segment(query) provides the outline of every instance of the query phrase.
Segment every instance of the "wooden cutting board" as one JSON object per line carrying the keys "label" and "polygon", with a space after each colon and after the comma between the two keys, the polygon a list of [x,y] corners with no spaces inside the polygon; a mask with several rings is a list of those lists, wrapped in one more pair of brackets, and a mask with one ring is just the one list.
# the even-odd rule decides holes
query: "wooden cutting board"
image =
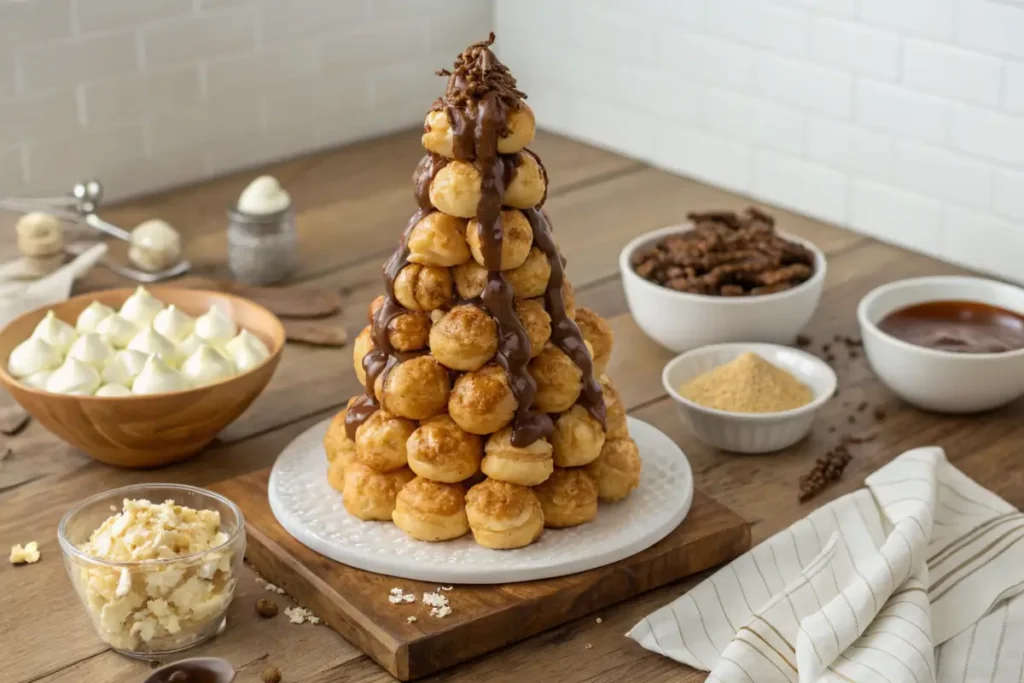
{"label": "wooden cutting board", "polygon": [[[749,523],[699,490],[694,492],[693,506],[684,522],[664,540],[647,550],[609,566],[561,578],[493,586],[455,586],[446,594],[453,612],[443,620],[429,616],[429,608],[418,601],[423,592],[436,591],[439,586],[362,571],[325,558],[292,538],[275,520],[267,499],[268,468],[219,483],[212,488],[238,503],[246,517],[248,540],[246,556],[264,578],[284,589],[398,679],[406,681],[425,676],[732,559],[750,548],[751,540]],[[417,596],[416,604],[390,604],[388,594],[395,587]]]}

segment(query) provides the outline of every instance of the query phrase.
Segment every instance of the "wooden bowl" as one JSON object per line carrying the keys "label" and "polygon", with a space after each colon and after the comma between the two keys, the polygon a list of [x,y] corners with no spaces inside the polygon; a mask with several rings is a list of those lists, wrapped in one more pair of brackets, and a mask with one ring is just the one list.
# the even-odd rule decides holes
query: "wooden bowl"
{"label": "wooden bowl", "polygon": [[192,316],[202,315],[213,304],[220,306],[238,325],[258,337],[271,351],[270,357],[256,367],[217,383],[188,390],[161,394],[124,397],[100,397],[57,394],[36,389],[21,383],[6,371],[7,359],[16,346],[30,336],[38,323],[51,308],[59,319],[72,324],[93,300],[117,309],[135,290],[130,288],[110,290],[83,295],[23,314],[9,323],[0,333],[0,382],[26,411],[49,430],[101,462],[122,467],[149,468],[180,461],[198,453],[214,439],[218,432],[238,417],[266,387],[278,364],[286,340],[282,323],[268,310],[246,299],[218,292],[154,286],[150,292],[165,304],[172,304]]}

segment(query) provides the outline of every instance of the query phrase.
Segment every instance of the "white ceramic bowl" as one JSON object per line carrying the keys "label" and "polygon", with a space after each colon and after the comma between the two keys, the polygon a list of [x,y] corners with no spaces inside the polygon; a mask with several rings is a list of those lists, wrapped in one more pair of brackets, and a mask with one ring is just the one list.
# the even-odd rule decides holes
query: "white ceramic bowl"
{"label": "white ceramic bowl", "polygon": [[629,242],[620,253],[619,265],[628,306],[638,326],[652,339],[672,351],[681,352],[710,344],[747,341],[792,344],[800,331],[811,318],[819,302],[826,275],[826,260],[823,252],[811,242],[780,231],[778,235],[811,249],[815,256],[815,272],[809,280],[789,290],[760,296],[728,297],[703,295],[680,292],[658,285],[639,276],[633,269],[632,258],[637,251],[651,247],[664,237],[692,230],[692,225],[685,224],[659,229],[645,234]]}
{"label": "white ceramic bowl", "polygon": [[[835,394],[837,379],[834,371],[822,360],[806,352],[780,345],[759,343],[727,343],[702,347],[677,356],[665,366],[662,375],[663,387],[674,400],[681,418],[702,441],[722,450],[740,453],[765,453],[781,450],[799,441],[809,433],[815,413]],[[678,390],[692,378],[732,361],[744,352],[753,352],[775,365],[787,371],[811,388],[814,397],[811,403],[796,409],[772,413],[735,413],[704,407],[681,396]]]}
{"label": "white ceramic bowl", "polygon": [[860,301],[857,313],[866,356],[876,375],[895,393],[908,402],[925,410],[958,414],[978,412],[1001,406],[1024,394],[1024,349],[1002,353],[966,354],[931,349],[904,342],[881,331],[877,324],[889,313],[911,305],[930,301],[951,300],[982,302],[1020,313],[1024,311],[1024,288],[981,278],[953,276],[932,276],[897,281],[875,288]]}

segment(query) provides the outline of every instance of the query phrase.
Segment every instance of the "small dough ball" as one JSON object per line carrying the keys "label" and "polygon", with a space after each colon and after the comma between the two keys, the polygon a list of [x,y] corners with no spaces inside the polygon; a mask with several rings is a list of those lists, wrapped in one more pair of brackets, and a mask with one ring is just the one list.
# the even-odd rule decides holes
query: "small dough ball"
{"label": "small dough ball", "polygon": [[398,315],[388,323],[388,338],[391,344],[398,352],[409,352],[421,350],[427,346],[431,329],[430,317],[422,312],[409,312]]}
{"label": "small dough ball", "polygon": [[355,445],[357,462],[379,472],[390,472],[406,467],[407,463],[406,441],[416,428],[415,422],[381,409],[371,415],[356,431]]}
{"label": "small dough ball", "polygon": [[395,524],[413,538],[424,541],[433,542],[455,539],[469,533],[469,525],[466,513],[465,491],[462,485],[436,482],[420,477],[416,477],[402,488],[398,493],[392,518]]}
{"label": "small dough ball", "polygon": [[430,351],[439,362],[451,369],[471,371],[478,370],[495,356],[498,346],[498,327],[496,321],[480,307],[472,304],[467,304],[453,307],[431,328],[429,338]]}
{"label": "small dough ball", "polygon": [[402,268],[395,280],[394,285],[395,296],[399,304],[412,311],[430,311],[448,306],[453,300],[453,283],[450,271],[446,268],[411,263]]}
{"label": "small dough ball", "polygon": [[534,298],[532,299],[516,299],[515,304],[516,312],[528,336],[531,347],[531,357],[536,357],[542,352],[546,343],[550,340],[551,332],[551,318],[545,308],[543,298]]}
{"label": "small dough ball", "polygon": [[422,422],[409,438],[406,444],[409,466],[417,475],[431,480],[448,483],[460,482],[470,478],[478,472],[483,452],[483,443],[480,437],[462,430],[448,415],[442,415]]}
{"label": "small dough ball", "polygon": [[606,409],[606,440],[621,438],[629,438],[625,409],[619,394],[607,376],[602,376],[599,380]]}
{"label": "small dough ball", "polygon": [[481,197],[481,189],[482,177],[475,165],[466,161],[455,160],[449,163],[437,172],[430,184],[429,198],[433,206],[442,212],[451,216],[463,218],[475,217]]}
{"label": "small dough ball", "polygon": [[552,445],[546,438],[542,438],[525,447],[517,447],[512,444],[512,427],[510,426],[490,436],[484,448],[485,455],[481,464],[482,471],[490,478],[524,486],[535,486],[546,480],[553,470]]}
{"label": "small dough ball", "polygon": [[431,266],[448,267],[458,265],[470,260],[470,250],[466,240],[466,221],[443,213],[435,211],[422,218],[410,231],[407,241],[409,251],[408,262]]}
{"label": "small dough ball", "polygon": [[424,420],[443,413],[448,403],[450,388],[450,380],[447,370],[429,355],[423,355],[400,363],[391,368],[383,379],[383,391],[379,393],[384,408],[400,416],[415,420]]}
{"label": "small dough ball", "polygon": [[452,273],[457,291],[461,298],[467,300],[481,297],[487,283],[488,271],[473,259],[466,263],[453,268]]}
{"label": "small dough ball", "polygon": [[466,511],[471,530],[477,543],[482,546],[494,549],[509,549],[527,546],[538,539],[543,532],[544,518],[539,500],[530,488],[491,479],[486,480],[472,487],[466,495]]}
{"label": "small dough ball", "polygon": [[516,297],[523,299],[538,297],[545,293],[551,273],[551,265],[544,253],[540,249],[533,247],[530,252],[525,262],[517,268],[503,272],[506,278],[512,286]]}
{"label": "small dough ball", "polygon": [[415,477],[411,470],[404,468],[385,473],[379,472],[359,463],[354,463],[346,469],[344,478],[343,499],[344,506],[349,513],[363,520],[390,521],[395,508],[397,496],[401,489]]}
{"label": "small dough ball", "polygon": [[575,321],[579,327],[584,338],[590,345],[592,349],[594,376],[600,376],[604,374],[611,356],[614,340],[614,334],[608,322],[589,308],[583,307],[576,312]]}
{"label": "small dough ball", "polygon": [[[499,154],[509,154],[518,152],[528,146],[534,137],[536,129],[534,113],[525,103],[520,103],[519,107],[510,111],[506,118],[507,133],[498,140],[497,147]],[[433,110],[427,114],[424,124],[424,133],[421,140],[423,147],[431,152],[450,158],[454,158],[453,147],[452,127],[445,110]]]}
{"label": "small dough ball", "polygon": [[576,403],[582,390],[582,372],[562,350],[549,343],[544,348],[541,353],[529,362],[529,371],[537,384],[537,392],[534,401],[534,408],[547,413],[560,413],[568,410]]}
{"label": "small dough ball", "polygon": [[346,425],[348,407],[339,412],[331,421],[323,442],[328,462],[332,464],[337,463],[343,472],[345,466],[355,460],[356,445],[348,436]]}
{"label": "small dough ball", "polygon": [[496,432],[511,423],[518,405],[510,386],[508,377],[504,369],[497,365],[487,365],[479,370],[464,374],[456,380],[449,399],[448,408],[450,416],[463,430],[471,433],[484,435]]}
{"label": "small dough ball", "polygon": [[[500,265],[499,270],[505,271],[517,268],[525,262],[530,252],[533,242],[533,232],[530,223],[521,211],[505,209],[501,213],[502,240]],[[473,259],[480,265],[486,268],[480,222],[475,218],[469,221],[466,231],[466,236]]]}
{"label": "small dough ball", "polygon": [[344,491],[346,465],[339,459],[328,463],[327,480],[330,487],[340,493]]}
{"label": "small dough ball", "polygon": [[370,326],[366,326],[356,338],[353,344],[353,364],[356,376],[362,385],[366,386],[366,373],[363,364],[363,360],[367,353],[374,349],[372,338],[372,330]]}
{"label": "small dough ball", "polygon": [[591,475],[579,468],[565,469],[558,466],[549,478],[534,489],[543,510],[546,528],[564,528],[576,526],[593,520],[597,516],[599,489],[598,485]]}
{"label": "small dough ball", "polygon": [[546,197],[547,183],[546,173],[540,164],[536,156],[525,150],[517,155],[517,164],[511,180],[506,189],[504,197],[504,204],[511,207],[522,209],[528,209],[540,205]]}
{"label": "small dough ball", "polygon": [[639,485],[642,463],[637,446],[631,438],[607,439],[598,458],[584,468],[597,482],[600,499],[605,502],[615,502],[624,499]]}
{"label": "small dough ball", "polygon": [[554,455],[554,464],[559,467],[579,467],[587,464],[598,458],[605,441],[605,432],[600,422],[591,415],[587,409],[577,403],[569,410],[558,416],[554,422],[554,428],[551,438]]}
{"label": "small dough ball", "polygon": [[369,324],[371,328],[375,321],[375,317],[384,304],[386,298],[383,294],[378,296],[370,303],[367,314]]}

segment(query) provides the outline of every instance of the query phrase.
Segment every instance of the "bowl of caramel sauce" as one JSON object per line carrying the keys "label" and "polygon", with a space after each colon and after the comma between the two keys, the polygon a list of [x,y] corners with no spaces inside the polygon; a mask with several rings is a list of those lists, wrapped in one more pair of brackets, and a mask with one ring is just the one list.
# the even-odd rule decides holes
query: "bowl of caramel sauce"
{"label": "bowl of caramel sauce", "polygon": [[863,298],[858,307],[858,317],[867,358],[875,374],[893,391],[907,401],[925,410],[955,414],[972,413],[996,408],[1024,395],[1024,289],[984,278],[952,276],[935,276],[901,280],[878,287]]}

